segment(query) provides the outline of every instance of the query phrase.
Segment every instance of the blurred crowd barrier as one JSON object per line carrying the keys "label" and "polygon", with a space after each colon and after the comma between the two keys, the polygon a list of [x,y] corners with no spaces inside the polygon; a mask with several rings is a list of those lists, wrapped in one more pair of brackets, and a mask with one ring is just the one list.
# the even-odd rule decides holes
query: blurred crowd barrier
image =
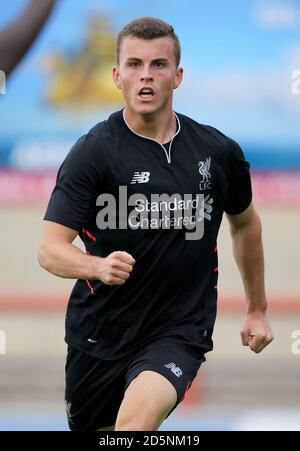
{"label": "blurred crowd barrier", "polygon": [[[18,169],[0,168],[0,206],[31,206],[46,205],[55,183],[56,177],[56,171],[45,171],[41,170],[31,171],[26,171]],[[300,172],[295,170],[285,171],[262,171],[254,170],[252,173],[252,178],[254,198],[256,205],[282,207],[300,207]]]}

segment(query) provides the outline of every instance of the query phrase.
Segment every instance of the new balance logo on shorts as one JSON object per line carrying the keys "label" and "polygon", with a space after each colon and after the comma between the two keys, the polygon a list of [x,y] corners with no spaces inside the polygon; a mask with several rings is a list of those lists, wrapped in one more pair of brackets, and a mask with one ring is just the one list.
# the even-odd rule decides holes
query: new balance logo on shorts
{"label": "new balance logo on shorts", "polygon": [[173,363],[169,363],[163,366],[167,367],[165,368],[171,369],[172,372],[178,377],[179,377],[183,374],[181,369],[178,367],[176,367],[175,363],[171,362]]}
{"label": "new balance logo on shorts", "polygon": [[149,182],[150,176],[150,172],[135,172],[131,182],[131,184],[141,183],[145,183]]}

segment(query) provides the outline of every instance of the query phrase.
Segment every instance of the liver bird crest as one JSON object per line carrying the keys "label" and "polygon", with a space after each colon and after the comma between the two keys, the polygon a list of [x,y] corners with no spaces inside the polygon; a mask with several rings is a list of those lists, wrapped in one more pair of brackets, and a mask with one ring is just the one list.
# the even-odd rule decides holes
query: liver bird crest
{"label": "liver bird crest", "polygon": [[211,156],[204,161],[199,162],[198,167],[199,165],[199,172],[203,177],[202,183],[203,182],[208,182],[211,177],[211,175],[209,171],[210,170],[211,160]]}

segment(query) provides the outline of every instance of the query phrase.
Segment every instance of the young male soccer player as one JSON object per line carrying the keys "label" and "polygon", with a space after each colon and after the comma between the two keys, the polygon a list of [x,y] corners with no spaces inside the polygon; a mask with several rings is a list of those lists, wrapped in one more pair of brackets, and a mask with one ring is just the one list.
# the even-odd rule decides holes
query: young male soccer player
{"label": "young male soccer player", "polygon": [[[180,66],[180,45],[172,27],[163,21],[152,18],[142,18],[130,22],[119,34],[117,44],[117,66],[113,68],[113,80],[124,96],[124,109],[113,114],[78,140],[61,166],[46,214],[39,254],[40,265],[57,276],[78,279],[70,297],[66,318],[66,340],[68,347],[66,370],[66,403],[69,423],[71,430],[156,430],[183,398],[196,375],[206,353],[212,349],[212,335],[216,313],[217,285],[217,236],[223,213],[227,214],[230,223],[235,255],[245,288],[247,310],[241,333],[243,344],[258,353],[274,339],[266,315],[261,224],[252,204],[251,184],[248,165],[238,144],[214,128],[202,125],[183,115],[174,113],[172,108],[173,92],[182,82],[183,70]],[[87,252],[83,252],[72,243],[78,234],[82,240]]]}

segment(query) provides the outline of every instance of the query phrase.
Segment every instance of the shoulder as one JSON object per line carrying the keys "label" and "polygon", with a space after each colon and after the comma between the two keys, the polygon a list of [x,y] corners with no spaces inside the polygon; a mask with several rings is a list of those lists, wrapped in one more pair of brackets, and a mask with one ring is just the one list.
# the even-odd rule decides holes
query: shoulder
{"label": "shoulder", "polygon": [[97,124],[92,128],[88,132],[87,136],[94,139],[100,143],[104,143],[108,140],[110,141],[114,139],[117,134],[122,130],[122,111],[118,111],[111,114],[108,119],[102,121]]}
{"label": "shoulder", "polygon": [[97,159],[103,155],[102,151],[106,149],[108,144],[112,144],[114,138],[118,132],[118,119],[120,115],[120,111],[112,114],[109,118],[98,123],[94,126],[85,134],[80,137],[71,148],[66,160],[72,159],[78,162],[82,161],[83,162],[92,159]]}
{"label": "shoulder", "polygon": [[176,113],[182,125],[183,132],[188,136],[192,135],[196,136],[199,142],[204,142],[212,148],[217,153],[221,156],[225,157],[230,158],[237,156],[243,155],[243,151],[237,142],[233,139],[222,132],[216,128],[210,125],[200,123],[184,115]]}

